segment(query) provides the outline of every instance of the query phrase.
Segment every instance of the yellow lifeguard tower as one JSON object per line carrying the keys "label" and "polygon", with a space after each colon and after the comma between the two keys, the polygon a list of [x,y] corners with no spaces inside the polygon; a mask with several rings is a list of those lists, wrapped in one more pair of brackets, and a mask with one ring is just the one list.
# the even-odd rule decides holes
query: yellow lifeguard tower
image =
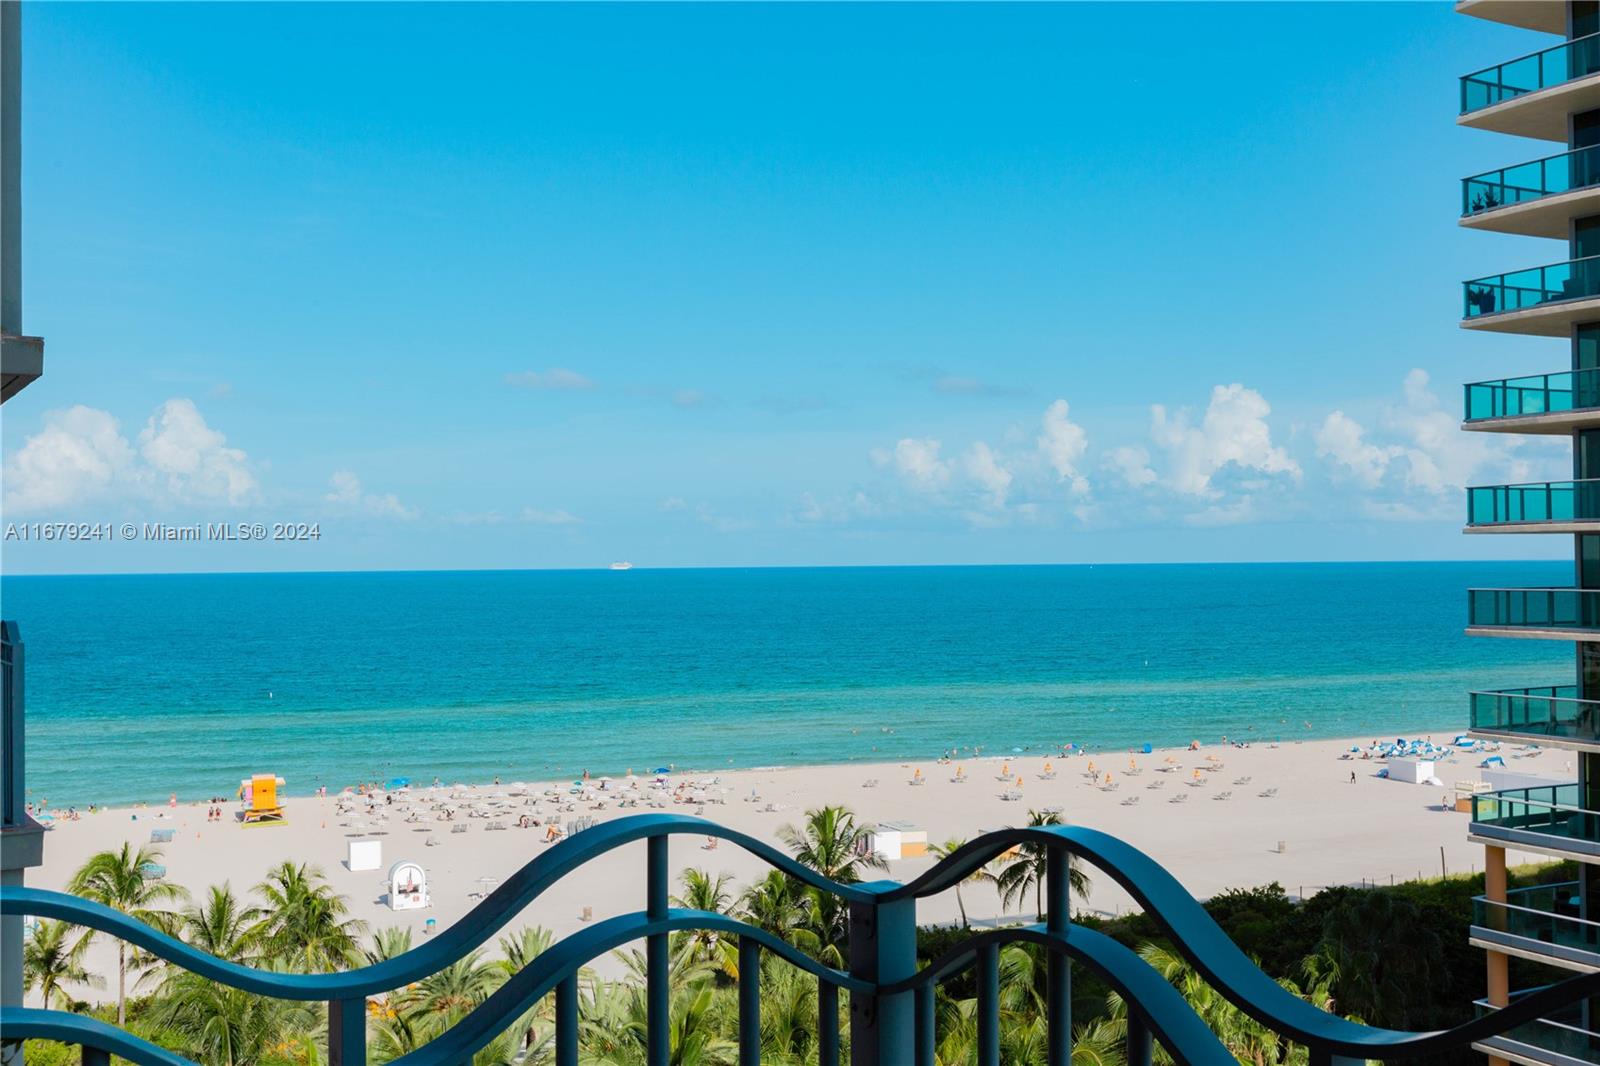
{"label": "yellow lifeguard tower", "polygon": [[243,825],[269,825],[286,823],[286,811],[278,802],[278,789],[285,783],[282,778],[272,774],[255,774],[249,779],[241,781],[238,796],[245,805],[242,817]]}

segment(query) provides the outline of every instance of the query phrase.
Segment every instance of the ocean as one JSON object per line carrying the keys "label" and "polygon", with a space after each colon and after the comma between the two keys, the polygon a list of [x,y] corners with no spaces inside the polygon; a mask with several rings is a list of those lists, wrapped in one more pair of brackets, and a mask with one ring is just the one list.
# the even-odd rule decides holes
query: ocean
{"label": "ocean", "polygon": [[1232,737],[1264,741],[1337,736],[1453,735],[1465,728],[1469,689],[1558,684],[1573,676],[1570,644],[1464,636],[1466,586],[1569,584],[1570,563],[1145,565],[75,576],[0,578],[4,615],[19,622],[27,653],[28,787],[55,806],[230,794],[250,772],[277,772],[292,794],[375,779],[538,780],[671,766],[695,769],[934,757],[951,748],[1001,754],[1079,743],[1105,750]]}

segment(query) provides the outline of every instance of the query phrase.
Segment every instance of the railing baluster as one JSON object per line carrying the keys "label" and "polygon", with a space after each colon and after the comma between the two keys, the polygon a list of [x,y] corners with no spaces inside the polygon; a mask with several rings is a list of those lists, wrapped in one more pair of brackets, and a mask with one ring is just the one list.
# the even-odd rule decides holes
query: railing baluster
{"label": "railing baluster", "polygon": [[363,997],[330,1001],[328,1005],[328,1056],[329,1066],[366,1066],[366,1001]]}
{"label": "railing baluster", "polygon": [[[646,948],[647,963],[646,988],[647,1011],[646,1058],[648,1066],[668,1066],[670,1055],[670,970],[668,934],[662,933],[648,936]],[[647,838],[647,915],[653,922],[667,918],[669,896],[668,837],[663,835]]]}
{"label": "railing baluster", "polygon": [[86,1045],[81,1045],[81,1058],[82,1066],[110,1066],[111,1054],[104,1050]]}
{"label": "railing baluster", "polygon": [[1151,1066],[1153,1055],[1153,1043],[1151,1031],[1141,1018],[1131,1009],[1127,1016],[1126,1055],[1127,1066]]}
{"label": "railing baluster", "polygon": [[[1047,955],[1047,1066],[1071,1066],[1071,961],[1061,952],[1049,951]],[[1070,922],[1070,857],[1064,848],[1053,847],[1048,850],[1046,860],[1047,932],[1065,939]]]}
{"label": "railing baluster", "polygon": [[[852,902],[849,906],[850,975],[880,986],[913,977],[917,969],[915,899],[902,899],[891,902]],[[915,1039],[914,996],[908,992],[889,996],[851,993],[850,1002],[851,1066],[901,1066],[913,1058]]]}
{"label": "railing baluster", "polygon": [[739,1019],[739,1066],[759,1066],[761,1055],[760,986],[760,969],[761,951],[760,944],[752,938],[741,936],[739,944],[739,986],[738,997]]}
{"label": "railing baluster", "polygon": [[555,999],[556,1066],[578,1066],[579,1056],[579,1003],[577,979],[575,975],[566,978],[557,985]]}
{"label": "railing baluster", "polygon": [[838,988],[827,979],[818,977],[818,1058],[819,1066],[840,1066],[840,1042]]}
{"label": "railing baluster", "polygon": [[915,1013],[916,1037],[914,1066],[935,1066],[936,1050],[936,983],[931,981],[916,990]]}
{"label": "railing baluster", "polygon": [[978,951],[977,964],[977,1016],[978,1066],[1000,1066],[999,985],[999,947],[991,942],[983,945]]}

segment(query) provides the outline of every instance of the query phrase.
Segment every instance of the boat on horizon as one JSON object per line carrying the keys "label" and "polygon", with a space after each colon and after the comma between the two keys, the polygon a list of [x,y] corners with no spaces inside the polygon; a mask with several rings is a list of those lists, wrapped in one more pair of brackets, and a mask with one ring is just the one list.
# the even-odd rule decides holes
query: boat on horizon
{"label": "boat on horizon", "polygon": [[626,561],[618,561],[610,564],[609,569],[615,571],[624,571],[633,569],[633,563]]}

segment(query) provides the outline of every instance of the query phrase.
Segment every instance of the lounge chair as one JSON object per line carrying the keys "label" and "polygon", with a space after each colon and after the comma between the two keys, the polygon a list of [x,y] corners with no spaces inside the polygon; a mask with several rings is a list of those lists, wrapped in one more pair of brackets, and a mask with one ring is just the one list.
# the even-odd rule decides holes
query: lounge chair
{"label": "lounge chair", "polygon": [[1179,803],[1186,802],[1188,798],[1188,794],[1179,793],[1173,796],[1169,799],[1169,803]]}
{"label": "lounge chair", "polygon": [[863,782],[862,788],[866,789],[875,788],[878,786],[878,779],[868,779]]}
{"label": "lounge chair", "polygon": [[169,843],[174,840],[175,830],[170,828],[166,829],[155,829],[150,832],[150,843]]}
{"label": "lounge chair", "polygon": [[469,831],[469,827],[466,823],[462,822],[453,824],[451,828],[451,833],[454,834],[465,833]]}
{"label": "lounge chair", "polygon": [[1276,787],[1267,789],[1257,794],[1262,798],[1273,798],[1278,794],[1278,789]]}
{"label": "lounge chair", "polygon": [[1163,788],[1166,783],[1164,779],[1151,780],[1153,781],[1146,785],[1147,789],[1151,790]]}
{"label": "lounge chair", "polygon": [[1120,805],[1127,806],[1132,806],[1138,804],[1142,798],[1136,795],[1132,795],[1122,800]]}
{"label": "lounge chair", "polygon": [[1232,795],[1231,791],[1224,790],[1214,795],[1212,799],[1219,801],[1229,800]]}

